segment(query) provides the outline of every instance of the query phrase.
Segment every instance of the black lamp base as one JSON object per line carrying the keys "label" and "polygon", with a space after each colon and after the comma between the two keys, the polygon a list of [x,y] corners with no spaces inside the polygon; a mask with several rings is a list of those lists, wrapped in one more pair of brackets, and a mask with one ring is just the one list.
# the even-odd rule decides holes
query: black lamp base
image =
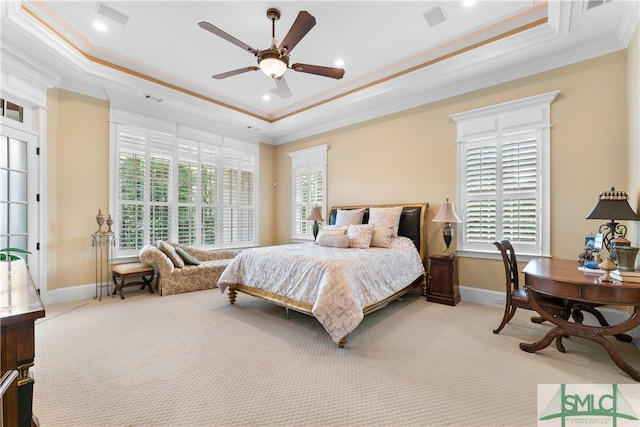
{"label": "black lamp base", "polygon": [[446,246],[446,248],[442,255],[442,256],[449,257],[453,257],[454,255],[452,251],[449,248],[450,245],[454,235],[454,230],[452,226],[451,227],[451,223],[447,222],[444,227],[443,230],[443,236]]}

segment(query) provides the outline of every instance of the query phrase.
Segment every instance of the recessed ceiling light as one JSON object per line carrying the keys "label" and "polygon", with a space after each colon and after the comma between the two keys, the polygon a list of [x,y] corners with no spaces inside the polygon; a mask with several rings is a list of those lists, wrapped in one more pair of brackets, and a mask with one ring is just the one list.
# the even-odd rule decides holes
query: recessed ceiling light
{"label": "recessed ceiling light", "polygon": [[470,7],[474,5],[477,1],[478,0],[463,0],[463,6],[468,7]]}
{"label": "recessed ceiling light", "polygon": [[104,23],[100,22],[94,22],[94,24],[93,25],[95,29],[102,32],[106,32],[108,29],[108,28]]}
{"label": "recessed ceiling light", "polygon": [[265,94],[266,95],[263,95],[262,99],[265,101],[269,101],[271,99],[270,96]]}
{"label": "recessed ceiling light", "polygon": [[340,67],[342,67],[344,65],[344,61],[341,59],[339,59],[335,61],[335,66]]}

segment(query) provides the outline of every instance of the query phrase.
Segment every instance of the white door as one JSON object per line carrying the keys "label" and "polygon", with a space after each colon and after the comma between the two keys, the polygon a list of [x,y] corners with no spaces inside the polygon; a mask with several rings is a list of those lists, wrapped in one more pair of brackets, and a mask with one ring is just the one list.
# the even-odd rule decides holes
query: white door
{"label": "white door", "polygon": [[32,278],[39,277],[38,253],[40,237],[38,216],[39,212],[38,169],[37,153],[38,147],[38,136],[7,126],[1,126],[0,131],[0,248],[10,247],[24,249],[30,251],[33,255],[21,255],[28,263]]}

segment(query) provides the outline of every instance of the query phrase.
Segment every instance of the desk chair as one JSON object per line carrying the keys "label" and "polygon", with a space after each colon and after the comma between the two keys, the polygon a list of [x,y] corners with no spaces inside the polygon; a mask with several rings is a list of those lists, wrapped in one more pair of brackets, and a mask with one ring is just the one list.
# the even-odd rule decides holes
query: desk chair
{"label": "desk chair", "polygon": [[[532,306],[530,305],[526,291],[520,287],[519,280],[519,274],[516,256],[513,246],[509,240],[500,240],[493,243],[500,250],[504,264],[506,280],[505,285],[506,289],[505,308],[504,315],[501,323],[498,328],[493,330],[493,333],[498,334],[513,317],[518,307],[519,308],[534,310]],[[543,295],[539,295],[538,300],[543,307],[547,309],[548,312],[561,318],[567,320],[571,314],[571,310],[566,301],[561,299]],[[531,321],[538,324],[545,321],[542,317],[536,316],[531,318]]]}

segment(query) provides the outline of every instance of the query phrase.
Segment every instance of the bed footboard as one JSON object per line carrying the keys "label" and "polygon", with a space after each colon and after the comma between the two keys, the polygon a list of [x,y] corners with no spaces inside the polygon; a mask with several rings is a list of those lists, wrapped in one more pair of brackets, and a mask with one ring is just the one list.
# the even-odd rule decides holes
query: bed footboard
{"label": "bed footboard", "polygon": [[[234,304],[237,296],[237,292],[240,292],[257,297],[283,307],[286,309],[291,309],[307,315],[314,316],[312,310],[313,306],[307,303],[290,299],[262,289],[255,288],[240,284],[233,284],[228,287],[228,296],[230,304]],[[416,288],[422,288],[425,277],[421,276],[408,286],[380,301],[365,307],[363,310],[364,315],[374,312],[388,305],[391,301],[402,297]],[[348,336],[344,336],[338,343],[339,348],[344,348],[347,342]]]}

